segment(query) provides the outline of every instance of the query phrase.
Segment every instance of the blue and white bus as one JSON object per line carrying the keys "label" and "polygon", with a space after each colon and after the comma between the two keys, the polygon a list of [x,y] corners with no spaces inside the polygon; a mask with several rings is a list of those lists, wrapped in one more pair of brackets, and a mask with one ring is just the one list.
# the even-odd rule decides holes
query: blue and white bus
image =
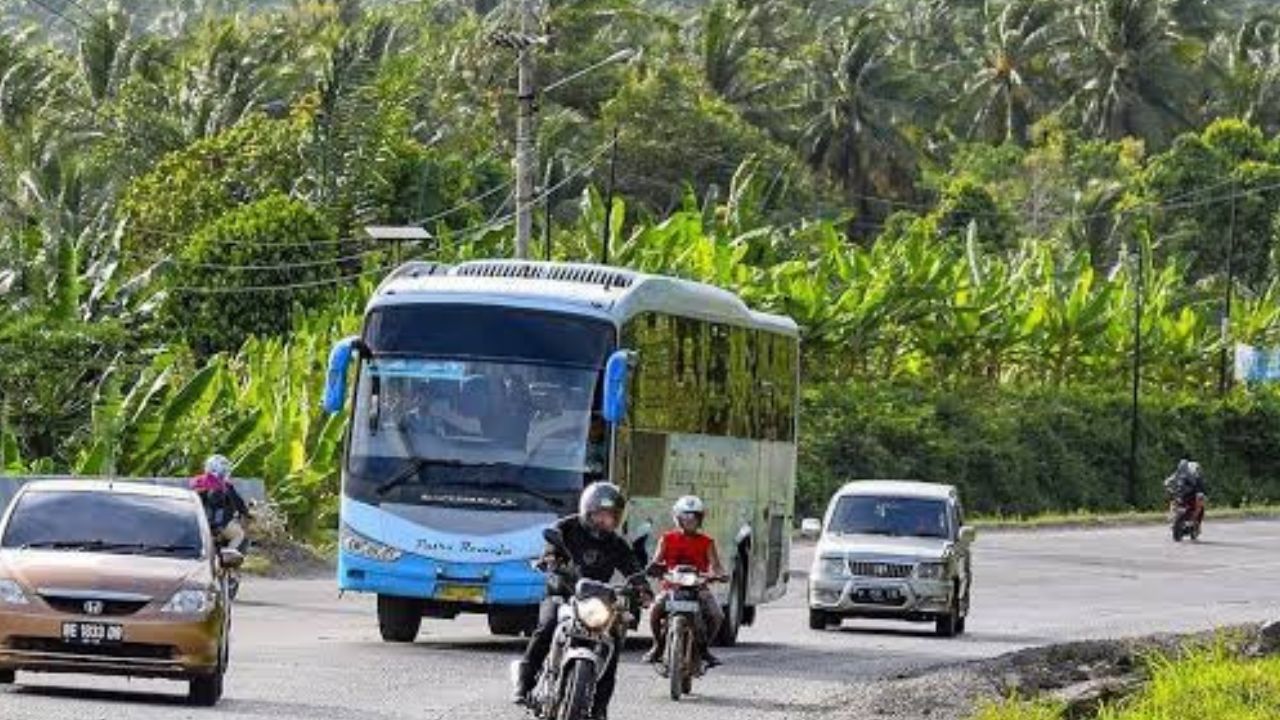
{"label": "blue and white bus", "polygon": [[[542,529],[574,511],[583,486],[605,478],[622,486],[632,500],[624,533],[642,556],[651,553],[658,534],[670,525],[669,506],[681,494],[700,494],[709,504],[708,528],[717,539],[734,580],[722,591],[728,619],[722,641],[732,643],[757,606],[785,593],[795,488],[799,347],[797,327],[790,319],[751,311],[737,296],[711,286],[608,267],[511,261],[479,261],[450,266],[413,261],[387,276],[368,304],[362,334],[338,343],[331,354],[325,408],[351,412],[343,459],[338,581],[342,590],[376,594],[380,629],[387,642],[414,641],[423,617],[453,618],[462,613],[486,613],[492,633],[512,636],[532,629],[545,584],[531,563],[543,550]],[[355,366],[353,389],[348,390],[349,366]]]}

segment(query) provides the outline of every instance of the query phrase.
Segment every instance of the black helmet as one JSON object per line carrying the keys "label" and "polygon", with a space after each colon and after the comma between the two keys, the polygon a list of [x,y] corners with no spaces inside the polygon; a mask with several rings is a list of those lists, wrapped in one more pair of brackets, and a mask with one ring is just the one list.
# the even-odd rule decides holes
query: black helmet
{"label": "black helmet", "polygon": [[625,514],[627,500],[620,487],[608,482],[597,482],[590,485],[583,490],[579,503],[579,514],[581,521],[587,529],[594,533],[601,533],[600,529],[595,526],[591,519],[592,514],[602,511],[611,511],[615,514],[618,527],[622,524]]}

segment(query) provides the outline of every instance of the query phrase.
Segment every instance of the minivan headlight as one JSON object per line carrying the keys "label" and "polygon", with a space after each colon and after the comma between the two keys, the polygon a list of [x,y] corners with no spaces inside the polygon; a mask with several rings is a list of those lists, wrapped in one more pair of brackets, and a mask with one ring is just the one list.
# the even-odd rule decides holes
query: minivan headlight
{"label": "minivan headlight", "polygon": [[29,601],[21,586],[15,581],[7,579],[0,579],[0,605],[28,605]]}
{"label": "minivan headlight", "polygon": [[845,558],[841,557],[823,557],[818,561],[817,572],[818,577],[823,578],[844,578],[848,573],[848,567]]}
{"label": "minivan headlight", "polygon": [[917,577],[921,579],[934,580],[938,580],[945,579],[947,575],[947,564],[940,562],[925,562],[917,565]]}
{"label": "minivan headlight", "polygon": [[161,612],[167,613],[189,615],[198,615],[207,613],[212,610],[216,602],[216,594],[214,590],[208,589],[186,589],[177,591],[162,608]]}
{"label": "minivan headlight", "polygon": [[344,525],[341,532],[340,545],[343,551],[380,562],[395,562],[403,555],[402,551],[366,537]]}

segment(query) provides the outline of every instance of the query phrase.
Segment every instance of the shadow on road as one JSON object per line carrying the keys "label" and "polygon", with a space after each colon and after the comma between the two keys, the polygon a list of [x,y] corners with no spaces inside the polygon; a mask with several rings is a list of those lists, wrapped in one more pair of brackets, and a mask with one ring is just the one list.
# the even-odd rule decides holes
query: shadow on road
{"label": "shadow on road", "polygon": [[19,685],[10,690],[13,695],[26,695],[89,702],[100,702],[141,704],[159,706],[187,706],[186,695],[172,695],[140,692],[134,691],[90,689],[50,686],[33,686]]}
{"label": "shadow on road", "polygon": [[[12,694],[88,703],[95,703],[94,710],[102,710],[101,703],[158,707],[188,707],[186,695],[173,695],[132,691],[73,688],[54,686],[31,686],[19,685],[10,690]],[[232,712],[236,714],[264,717],[300,717],[329,720],[342,720],[351,717],[351,710],[344,708],[305,703],[280,702],[226,698],[211,710],[218,712]],[[403,716],[380,713],[366,709],[359,712],[360,720],[396,720]]]}

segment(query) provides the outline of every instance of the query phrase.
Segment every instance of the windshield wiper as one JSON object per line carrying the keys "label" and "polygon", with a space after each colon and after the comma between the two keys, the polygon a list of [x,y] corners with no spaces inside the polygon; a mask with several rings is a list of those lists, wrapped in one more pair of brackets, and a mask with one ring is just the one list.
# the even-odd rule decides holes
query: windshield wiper
{"label": "windshield wiper", "polygon": [[380,496],[384,495],[391,490],[415,478],[425,469],[430,466],[461,467],[489,467],[489,465],[477,465],[464,463],[460,461],[419,457],[409,460],[403,468],[390,478],[375,488],[375,492]]}
{"label": "windshield wiper", "polygon": [[52,549],[86,551],[113,551],[122,550],[171,552],[200,551],[199,547],[188,545],[158,545],[145,543],[127,542],[115,542],[97,539],[78,541],[42,541],[23,544],[20,549]]}

